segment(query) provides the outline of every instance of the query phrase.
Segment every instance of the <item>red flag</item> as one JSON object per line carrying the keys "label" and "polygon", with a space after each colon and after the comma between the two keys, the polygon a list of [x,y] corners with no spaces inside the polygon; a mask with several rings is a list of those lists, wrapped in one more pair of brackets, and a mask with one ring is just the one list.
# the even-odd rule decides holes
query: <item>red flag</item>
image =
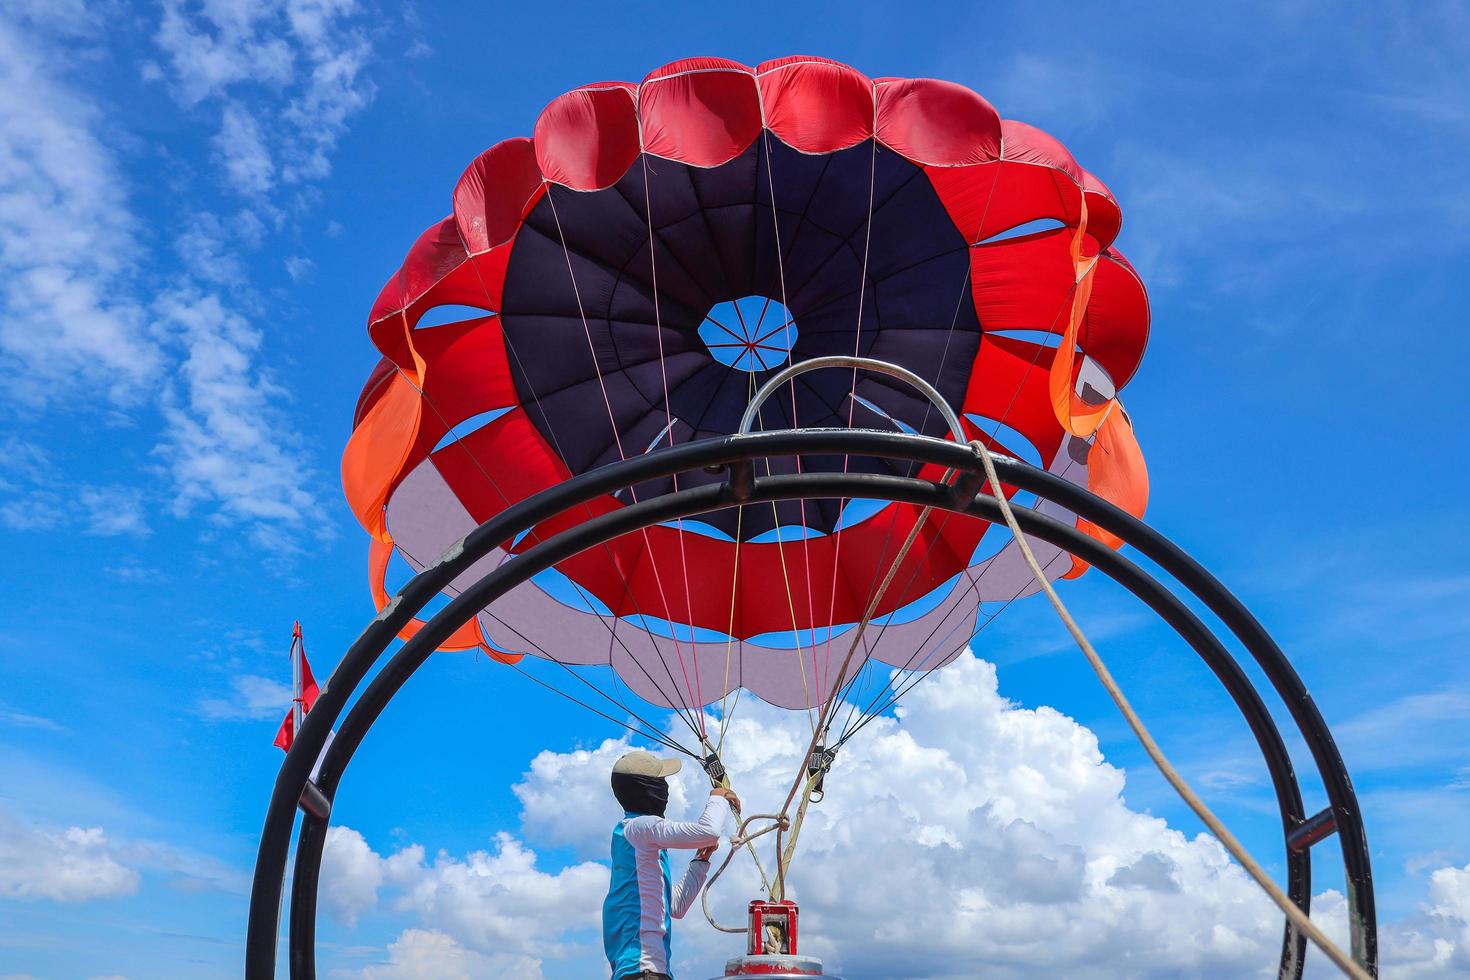
{"label": "red flag", "polygon": [[[303,716],[312,709],[319,694],[319,688],[311,672],[303,646],[301,653],[302,687],[302,702]],[[288,711],[276,735],[273,744],[288,752],[294,739],[294,726],[293,711]],[[294,642],[301,642],[298,634]]]}

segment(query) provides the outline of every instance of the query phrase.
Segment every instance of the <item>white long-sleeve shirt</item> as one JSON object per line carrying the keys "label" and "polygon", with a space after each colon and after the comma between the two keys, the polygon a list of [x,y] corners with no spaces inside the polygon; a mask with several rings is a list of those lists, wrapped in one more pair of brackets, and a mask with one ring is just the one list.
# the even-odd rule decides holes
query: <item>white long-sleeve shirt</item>
{"label": "white long-sleeve shirt", "polygon": [[612,839],[612,876],[603,916],[605,949],[615,978],[643,971],[669,973],[671,919],[682,918],[698,895],[710,868],[707,861],[692,861],[677,887],[673,887],[666,852],[670,849],[698,849],[717,845],[731,811],[724,797],[712,796],[697,821],[676,821],[657,816],[629,814],[614,828]]}

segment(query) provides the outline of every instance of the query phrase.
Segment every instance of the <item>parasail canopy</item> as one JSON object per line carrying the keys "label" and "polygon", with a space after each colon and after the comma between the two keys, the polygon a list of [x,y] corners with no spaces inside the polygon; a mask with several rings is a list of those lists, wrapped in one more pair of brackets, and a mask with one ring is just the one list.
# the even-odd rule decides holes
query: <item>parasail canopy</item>
{"label": "parasail canopy", "polygon": [[[1122,215],[1111,193],[1051,136],[1000,114],[969,88],[933,79],[868,78],[845,64],[798,56],[751,67],[714,57],[672,62],[637,83],[605,82],[568,91],[545,108],[529,138],[504,139],[477,156],[453,189],[451,214],[425,230],[374,303],[368,333],[383,357],[362,391],[342,469],[348,501],[375,541],[374,578],[378,597],[390,547],[419,570],[494,513],[572,476],[661,447],[732,433],[756,388],[782,366],[836,353],[888,360],[925,378],[964,419],[968,437],[1043,466],[1141,516],[1148,492],[1143,459],[1117,395],[1137,371],[1148,335],[1149,307],[1141,280],[1114,246]],[[861,656],[919,676],[953,658],[996,611],[1036,587],[1013,546],[991,547],[987,522],[950,515],[926,519],[910,504],[822,500],[738,507],[628,535],[577,556],[494,603],[449,644],[611,668],[643,700],[690,712],[743,687],[774,704],[807,708],[834,698],[845,651],[832,641],[860,619],[906,537],[918,533],[883,595]],[[761,428],[859,426],[946,436],[945,425],[920,393],[881,375],[834,369],[801,375],[761,408]],[[696,471],[603,497],[581,513],[563,514],[484,560],[455,584],[459,588],[541,539],[596,514],[724,477]],[[906,462],[873,458],[769,459],[770,473],[823,470],[917,475]],[[1049,545],[1032,544],[1053,577],[1085,570]]]}

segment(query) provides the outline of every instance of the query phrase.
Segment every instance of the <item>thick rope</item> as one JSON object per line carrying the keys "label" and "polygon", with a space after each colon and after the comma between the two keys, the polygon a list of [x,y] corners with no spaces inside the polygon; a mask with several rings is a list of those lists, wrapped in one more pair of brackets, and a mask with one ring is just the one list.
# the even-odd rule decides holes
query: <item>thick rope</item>
{"label": "thick rope", "polygon": [[[811,740],[800,763],[801,767],[779,813],[783,819],[789,816],[791,806],[801,785],[806,766],[833,721],[830,716],[854,656],[870,623],[899,569],[934,509],[931,504],[921,511],[878,588],[872,596],[856,629],[847,654],[833,683],[833,688],[821,707]],[[775,894],[784,896],[786,875],[793,853],[795,834],[789,847],[782,848],[783,829],[777,832],[777,874]],[[809,802],[816,777],[809,775],[796,826],[798,831],[801,818]],[[946,471],[943,480],[948,480],[953,471]]]}
{"label": "thick rope", "polygon": [[[768,896],[773,894],[771,886],[753,844],[754,840],[771,832],[783,829],[789,824],[785,816],[774,814],[754,814],[741,820],[736,833],[730,840],[731,846],[722,862],[702,888],[701,901],[703,912],[708,922],[717,930],[729,933],[746,933],[746,927],[729,927],[720,925],[714,918],[708,906],[708,895],[713,886],[727,868],[736,853],[743,847],[749,850]],[[753,833],[747,833],[748,825],[757,820],[773,821],[770,826]]]}
{"label": "thick rope", "polygon": [[977,439],[970,444],[982,461],[990,488],[1005,520],[1037,582],[1138,740],[1163,776],[1213,835],[1281,909],[1293,926],[1310,939],[1344,974],[1357,980],[1372,980],[1370,974],[1330,940],[1320,928],[1282,891],[1193,790],[1168,760],[1104,663],[1063,603],[1035,557],[1004,494],[989,449]]}

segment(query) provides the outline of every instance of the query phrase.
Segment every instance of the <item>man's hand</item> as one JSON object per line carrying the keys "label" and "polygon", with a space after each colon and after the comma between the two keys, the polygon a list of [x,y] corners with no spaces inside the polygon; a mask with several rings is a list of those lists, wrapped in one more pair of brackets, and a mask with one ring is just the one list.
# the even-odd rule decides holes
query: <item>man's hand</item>
{"label": "man's hand", "polygon": [[709,861],[710,858],[717,849],[718,845],[711,845],[707,847],[699,849],[696,853],[694,860]]}
{"label": "man's hand", "polygon": [[738,812],[741,808],[740,800],[733,790],[723,787],[717,787],[712,789],[710,794],[712,797],[717,796],[725,798],[729,803],[732,809]]}

